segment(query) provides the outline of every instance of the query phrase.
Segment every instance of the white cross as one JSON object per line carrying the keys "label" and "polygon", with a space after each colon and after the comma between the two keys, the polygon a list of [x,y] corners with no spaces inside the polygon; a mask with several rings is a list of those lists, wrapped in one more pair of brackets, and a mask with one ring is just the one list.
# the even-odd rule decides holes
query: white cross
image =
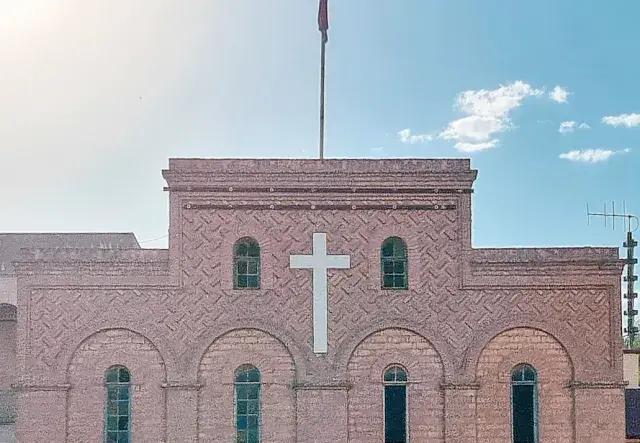
{"label": "white cross", "polygon": [[327,255],[326,244],[326,233],[313,233],[313,246],[312,255],[290,255],[290,267],[293,269],[312,269],[313,285],[313,345],[314,353],[326,353],[328,346],[328,334],[327,317],[328,309],[327,286],[327,270],[331,268],[344,269],[350,268],[350,255]]}

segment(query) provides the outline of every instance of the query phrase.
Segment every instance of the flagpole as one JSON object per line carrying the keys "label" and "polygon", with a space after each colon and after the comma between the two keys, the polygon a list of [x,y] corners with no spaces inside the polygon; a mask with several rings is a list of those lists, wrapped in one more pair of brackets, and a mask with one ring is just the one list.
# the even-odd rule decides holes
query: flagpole
{"label": "flagpole", "polygon": [[325,71],[326,49],[326,39],[323,37],[321,45],[321,59],[320,82],[320,126],[319,149],[319,158],[322,160],[324,157],[324,134],[325,118],[324,114],[325,108]]}

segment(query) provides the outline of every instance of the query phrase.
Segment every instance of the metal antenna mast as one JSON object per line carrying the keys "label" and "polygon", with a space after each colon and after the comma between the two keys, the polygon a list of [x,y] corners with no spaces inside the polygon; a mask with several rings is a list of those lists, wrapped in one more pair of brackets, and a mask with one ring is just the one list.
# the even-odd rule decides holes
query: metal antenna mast
{"label": "metal antenna mast", "polygon": [[637,230],[640,225],[638,217],[627,213],[624,201],[622,214],[615,213],[615,203],[612,201],[612,209],[611,213],[607,213],[607,206],[605,202],[603,213],[591,213],[587,204],[587,212],[588,224],[590,224],[590,218],[593,216],[603,217],[605,225],[608,217],[611,217],[612,221],[613,230],[615,230],[615,222],[616,218],[624,218],[627,231],[627,236],[626,240],[623,244],[627,251],[626,266],[626,275],[622,278],[627,284],[626,294],[624,296],[627,300],[627,308],[624,313],[627,317],[627,326],[623,331],[627,334],[629,341],[629,347],[633,347],[639,329],[635,325],[635,317],[638,313],[638,310],[634,309],[634,300],[638,297],[633,287],[638,278],[634,271],[637,260],[634,256],[635,248],[638,244],[633,237],[633,232]]}

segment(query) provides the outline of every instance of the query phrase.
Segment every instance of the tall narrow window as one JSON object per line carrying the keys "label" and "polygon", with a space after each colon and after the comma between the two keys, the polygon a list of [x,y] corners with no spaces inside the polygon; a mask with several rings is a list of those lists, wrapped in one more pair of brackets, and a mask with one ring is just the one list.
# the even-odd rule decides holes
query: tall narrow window
{"label": "tall narrow window", "polygon": [[237,369],[235,373],[236,411],[236,443],[260,443],[260,373],[258,369],[251,365],[243,365]]}
{"label": "tall narrow window", "polygon": [[234,288],[239,289],[252,288],[256,289],[260,287],[260,246],[256,240],[249,238],[244,238],[237,241],[234,248]]}
{"label": "tall narrow window", "polygon": [[516,366],[512,371],[511,376],[512,427],[513,433],[513,443],[538,443],[537,415],[538,399],[537,375],[536,371],[532,366],[525,364]]}
{"label": "tall narrow window", "polygon": [[381,250],[382,286],[385,289],[406,289],[408,286],[408,268],[407,249],[403,240],[398,237],[390,237],[383,242]]}
{"label": "tall narrow window", "polygon": [[131,379],[129,370],[122,366],[115,366],[108,369],[106,373],[106,408],[104,432],[104,443],[131,443]]}
{"label": "tall narrow window", "polygon": [[385,443],[407,443],[407,395],[406,391],[407,375],[406,371],[401,367],[397,365],[393,365],[386,370],[383,377],[384,391],[384,411],[385,415],[384,419]]}

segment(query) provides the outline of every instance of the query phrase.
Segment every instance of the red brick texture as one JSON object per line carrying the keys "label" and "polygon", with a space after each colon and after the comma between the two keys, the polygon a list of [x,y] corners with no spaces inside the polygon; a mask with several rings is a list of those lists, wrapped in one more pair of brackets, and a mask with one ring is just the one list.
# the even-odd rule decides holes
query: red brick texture
{"label": "red brick texture", "polygon": [[68,394],[68,408],[67,443],[82,443],[103,441],[103,419],[105,412],[105,373],[111,365],[123,365],[128,368],[131,374],[133,397],[132,413],[133,433],[135,442],[148,443],[162,441],[165,433],[165,412],[161,406],[165,403],[165,393],[161,386],[166,379],[163,361],[157,349],[144,337],[126,330],[109,330],[95,334],[86,340],[74,354],[68,369],[68,382],[71,387]]}
{"label": "red brick texture", "polygon": [[295,374],[295,370],[292,359],[286,348],[275,338],[261,331],[244,329],[230,332],[214,341],[203,357],[198,372],[198,381],[202,386],[198,400],[198,435],[201,443],[228,442],[235,441],[234,380],[235,370],[241,365],[250,364],[259,369],[261,376],[261,436],[263,441],[268,442],[295,443],[296,439],[295,393],[292,388]]}
{"label": "red brick texture", "polygon": [[[20,443],[101,442],[104,413],[104,372],[113,363],[129,366],[134,379],[134,441],[174,443],[232,442],[234,437],[234,370],[242,364],[254,364],[262,374],[262,443],[373,443],[383,441],[382,373],[388,365],[399,364],[407,368],[410,443],[510,443],[509,370],[521,361],[535,365],[540,377],[540,443],[622,443],[624,436],[620,287],[621,264],[615,248],[475,249],[471,247],[471,190],[476,174],[467,160],[172,160],[165,174],[170,194],[170,241],[168,250],[39,250],[26,252],[14,266],[18,275],[17,355],[19,366],[19,414],[17,428]],[[326,232],[328,254],[350,254],[352,268],[328,272],[328,353],[312,354],[312,272],[289,268],[290,254],[311,254],[312,234]],[[392,234],[404,238],[408,248],[409,289],[384,291],[380,286],[380,244]],[[244,235],[254,237],[261,245],[261,289],[233,290],[233,243]]]}
{"label": "red brick texture", "polygon": [[408,376],[407,392],[408,418],[411,442],[435,443],[444,441],[444,398],[441,386],[443,379],[443,367],[441,359],[431,344],[418,335],[409,331],[397,329],[386,329],[368,337],[356,347],[348,364],[349,380],[352,386],[348,394],[349,443],[366,443],[378,441],[383,434],[384,413],[383,402],[383,374],[386,368],[397,363],[406,369]]}
{"label": "red brick texture", "polygon": [[487,443],[497,441],[511,441],[511,415],[510,406],[511,370],[517,365],[523,363],[529,364],[535,368],[538,374],[539,407],[539,437],[541,442],[550,443],[569,443],[573,441],[572,417],[572,394],[568,384],[572,379],[572,366],[564,349],[553,337],[541,331],[518,328],[503,333],[492,339],[482,352],[476,372],[479,389],[477,395],[477,421],[478,443]]}

